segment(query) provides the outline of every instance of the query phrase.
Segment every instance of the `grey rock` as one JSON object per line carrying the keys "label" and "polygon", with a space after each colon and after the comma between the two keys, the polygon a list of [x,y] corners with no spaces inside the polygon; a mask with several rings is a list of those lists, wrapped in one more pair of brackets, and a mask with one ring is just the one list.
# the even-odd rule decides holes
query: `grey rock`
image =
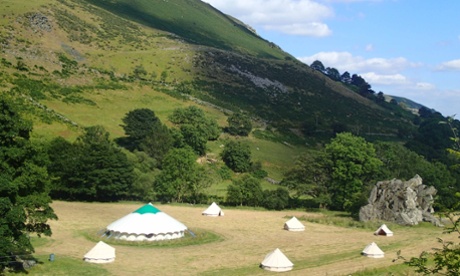
{"label": "grey rock", "polygon": [[433,215],[434,213],[433,205],[435,196],[438,191],[432,186],[424,185],[421,177],[418,175],[407,181],[403,181],[396,179],[378,182],[374,187],[371,192],[366,206],[361,207],[359,214],[360,221],[380,220],[394,222],[403,225],[415,225],[422,221],[428,221],[438,226],[442,226],[441,222]]}

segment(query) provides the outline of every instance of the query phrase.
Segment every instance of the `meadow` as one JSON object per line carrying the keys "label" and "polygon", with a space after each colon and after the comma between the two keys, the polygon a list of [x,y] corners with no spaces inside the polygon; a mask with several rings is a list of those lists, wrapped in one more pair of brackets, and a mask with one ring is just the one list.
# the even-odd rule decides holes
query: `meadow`
{"label": "meadow", "polygon": [[[200,214],[208,206],[154,204],[162,211],[172,216],[186,225],[192,230],[208,232],[218,237],[209,242],[176,244],[172,246],[160,246],[111,244],[116,248],[116,262],[101,265],[87,263],[82,260],[84,254],[92,248],[96,242],[92,237],[110,223],[142,206],[142,203],[85,203],[56,201],[52,205],[60,220],[50,222],[53,232],[52,237],[34,238],[33,242],[36,248],[36,255],[41,263],[30,270],[30,275],[234,275],[266,275],[273,273],[259,269],[259,264],[268,253],[278,248],[294,263],[294,269],[286,274],[293,275],[414,275],[409,268],[400,262],[392,263],[399,249],[405,257],[417,256],[420,252],[437,246],[435,238],[441,236],[442,230],[425,223],[417,226],[405,227],[389,224],[395,235],[391,237],[373,236],[374,224],[362,224],[336,213],[308,212],[299,210],[268,211],[257,209],[224,208],[225,217],[205,217]],[[360,254],[364,247],[372,241],[376,242],[385,253],[385,258],[375,259],[365,257]],[[290,232],[283,229],[284,222],[293,216],[299,217],[307,229],[303,232]],[[56,254],[53,262],[48,261],[49,254]]]}

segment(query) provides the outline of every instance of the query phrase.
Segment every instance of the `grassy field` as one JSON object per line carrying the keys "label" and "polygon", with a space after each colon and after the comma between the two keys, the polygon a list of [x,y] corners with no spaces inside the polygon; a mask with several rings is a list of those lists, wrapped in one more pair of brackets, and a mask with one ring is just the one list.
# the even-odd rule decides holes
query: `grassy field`
{"label": "grassy field", "polygon": [[[33,239],[36,246],[36,254],[43,263],[30,270],[30,275],[225,275],[267,275],[271,273],[258,268],[260,263],[266,254],[278,247],[294,264],[294,268],[288,275],[356,275],[387,275],[391,272],[395,275],[412,275],[406,266],[391,262],[399,249],[405,257],[415,256],[423,250],[429,250],[436,245],[436,237],[441,236],[441,230],[424,224],[416,227],[404,227],[390,226],[395,233],[394,237],[375,237],[372,230],[367,228],[349,227],[334,225],[335,218],[333,214],[313,213],[298,210],[272,211],[233,209],[224,208],[225,217],[205,217],[200,214],[207,206],[190,206],[156,205],[159,209],[181,221],[191,229],[198,229],[211,232],[221,237],[213,242],[180,246],[159,247],[116,245],[116,259],[114,263],[99,265],[86,263],[82,259],[84,254],[95,245],[95,241],[88,238],[88,232],[104,229],[107,225],[138,208],[142,203],[70,203],[57,201],[52,205],[59,217],[58,221],[51,221],[53,233],[52,238]],[[372,259],[359,255],[365,246],[372,241],[376,242],[386,254],[384,259]],[[289,232],[283,229],[284,222],[293,215],[301,217],[306,228],[305,232]],[[47,261],[47,256],[52,253],[56,254],[54,263]],[[321,220],[326,215],[329,219]]]}

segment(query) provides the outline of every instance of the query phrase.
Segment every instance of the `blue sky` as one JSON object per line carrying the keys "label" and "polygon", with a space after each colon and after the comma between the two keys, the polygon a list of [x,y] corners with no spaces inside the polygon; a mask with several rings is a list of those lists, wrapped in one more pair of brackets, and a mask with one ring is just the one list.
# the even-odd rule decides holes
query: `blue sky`
{"label": "blue sky", "polygon": [[225,13],[234,16],[254,28],[260,36],[278,45],[284,50],[307,64],[311,64],[315,60],[319,60],[327,67],[334,67],[341,73],[347,71],[351,74],[361,75],[372,87],[374,91],[408,98],[440,112],[446,116],[460,114],[460,1],[456,0],[269,0],[203,0]]}

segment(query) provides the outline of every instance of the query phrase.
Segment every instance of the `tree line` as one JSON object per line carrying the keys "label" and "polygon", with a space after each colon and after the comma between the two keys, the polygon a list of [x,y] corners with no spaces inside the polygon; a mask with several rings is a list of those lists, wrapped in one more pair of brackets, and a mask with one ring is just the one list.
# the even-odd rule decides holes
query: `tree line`
{"label": "tree line", "polygon": [[[49,142],[31,142],[32,123],[19,116],[20,106],[12,99],[2,95],[0,99],[0,152],[1,156],[0,171],[0,213],[1,227],[0,254],[4,256],[16,252],[34,252],[26,233],[51,234],[48,220],[57,218],[50,205],[52,199],[84,201],[107,201],[130,200],[173,202],[206,203],[216,199],[206,193],[208,187],[226,180],[230,181],[224,198],[217,198],[222,204],[252,206],[280,210],[286,208],[313,207],[347,211],[353,214],[364,204],[370,190],[376,181],[393,178],[408,179],[419,173],[427,185],[433,185],[438,189],[437,208],[454,207],[457,200],[454,193],[460,191],[458,167],[450,164],[457,164],[447,150],[443,159],[437,159],[435,154],[430,160],[401,144],[385,142],[371,142],[347,132],[339,133],[323,146],[298,157],[294,165],[275,189],[262,190],[261,180],[267,175],[260,162],[253,162],[250,147],[239,139],[226,139],[218,162],[198,164],[198,158],[206,154],[208,141],[218,139],[223,131],[233,135],[249,135],[252,128],[250,117],[238,111],[228,117],[228,128],[221,129],[215,120],[196,107],[178,108],[168,117],[171,127],[167,127],[150,109],[136,109],[127,113],[122,120],[125,135],[114,140],[102,126],[90,126],[72,143],[58,136]],[[426,122],[436,119],[427,114]],[[438,122],[438,127],[449,127]]]}

